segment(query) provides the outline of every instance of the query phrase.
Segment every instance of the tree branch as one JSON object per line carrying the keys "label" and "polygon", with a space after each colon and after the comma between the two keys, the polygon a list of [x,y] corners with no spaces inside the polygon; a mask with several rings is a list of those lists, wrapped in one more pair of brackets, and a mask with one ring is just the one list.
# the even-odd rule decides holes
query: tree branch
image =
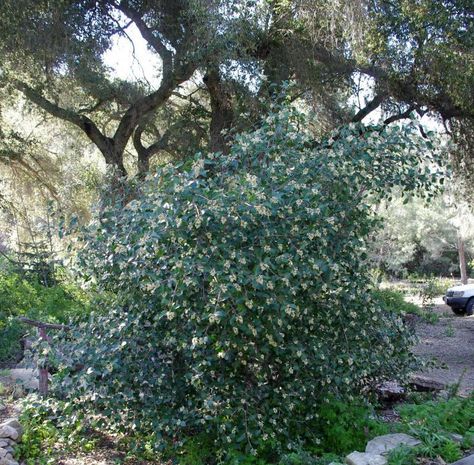
{"label": "tree branch", "polygon": [[383,123],[384,125],[388,125],[396,121],[403,119],[409,118],[411,114],[418,107],[415,105],[410,105],[408,109],[404,112],[394,115],[390,116],[389,118],[385,119]]}
{"label": "tree branch", "polygon": [[34,320],[23,317],[19,317],[18,320],[23,323],[29,325],[42,329],[48,329],[63,330],[67,331],[71,330],[71,327],[66,325],[58,324],[47,323]]}
{"label": "tree branch", "polygon": [[380,106],[380,105],[384,100],[386,98],[386,94],[378,94],[370,101],[369,101],[365,107],[360,109],[354,116],[351,121],[354,122],[359,122],[365,117]]}
{"label": "tree branch", "polygon": [[140,33],[145,40],[160,56],[163,62],[163,80],[169,77],[168,72],[170,75],[172,68],[172,54],[170,50],[168,50],[164,44],[153,32],[146,24],[139,12],[122,2],[114,5],[119,10],[135,23]]}
{"label": "tree branch", "polygon": [[171,96],[173,89],[179,84],[173,79],[168,80],[163,80],[158,90],[140,99],[131,106],[125,113],[121,119],[113,138],[117,150],[122,151],[124,150],[137,125],[151,112],[166,101]]}
{"label": "tree branch", "polygon": [[110,157],[112,142],[108,137],[104,136],[91,119],[83,115],[81,115],[71,110],[65,109],[43,97],[40,93],[22,81],[15,79],[13,82],[14,87],[25,95],[30,100],[46,112],[58,118],[71,123],[80,128],[87,136],[99,149],[105,157],[107,162],[111,162]]}

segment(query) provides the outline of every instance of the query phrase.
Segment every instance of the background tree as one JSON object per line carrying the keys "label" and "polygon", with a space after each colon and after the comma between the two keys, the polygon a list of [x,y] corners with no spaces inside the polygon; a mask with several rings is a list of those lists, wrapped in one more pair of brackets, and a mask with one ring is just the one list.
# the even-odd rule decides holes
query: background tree
{"label": "background tree", "polygon": [[[272,0],[259,3],[247,0],[176,0],[164,2],[105,0],[98,2],[38,2],[28,1],[27,5],[8,0],[0,7],[0,45],[3,56],[3,80],[6,92],[19,91],[43,110],[76,126],[97,146],[107,163],[123,175],[135,171],[145,172],[154,153],[168,144],[168,126],[156,134],[149,125],[155,114],[193,76],[203,81],[207,96],[209,147],[226,152],[228,145],[221,131],[257,121],[248,115],[248,109],[262,110],[254,98],[272,97],[272,85],[293,79],[300,85],[297,93],[319,113],[322,128],[330,129],[349,120],[359,121],[381,106],[387,113],[386,124],[408,116],[414,111],[437,113],[451,130],[465,134],[473,115],[463,96],[472,94],[472,10],[467,1],[443,1],[425,0],[421,2],[344,0],[333,2],[296,0],[291,2]],[[118,37],[127,37],[130,29],[136,27],[160,66],[155,86],[143,81],[112,79],[104,63],[104,54]],[[367,91],[360,86],[361,76],[371,79],[374,95],[355,112],[347,103],[347,98]],[[127,170],[124,155],[133,136],[138,169]],[[461,78],[456,70],[461,67],[464,71]]]}
{"label": "background tree", "polygon": [[[19,91],[29,100],[46,112],[76,126],[97,146],[107,164],[115,169],[119,175],[127,175],[124,159],[125,150],[134,133],[155,111],[166,103],[177,88],[191,77],[208,54],[212,52],[220,35],[217,28],[219,13],[217,2],[182,1],[151,2],[107,1],[99,2],[31,2],[27,5],[11,1],[4,2],[0,10],[0,21],[2,28],[0,48],[4,57],[2,79],[7,92]],[[110,48],[115,36],[126,35],[126,29],[134,24],[152,52],[160,61],[160,80],[156,88],[140,82],[125,82],[110,78],[103,62],[103,53]],[[111,124],[101,128],[100,120],[111,117]],[[147,166],[146,160],[140,160],[138,166],[142,169]],[[137,142],[143,133],[140,129],[136,138]],[[141,150],[142,155],[149,153]]]}
{"label": "background tree", "polygon": [[371,258],[377,267],[395,276],[403,276],[409,273],[413,273],[445,276],[450,274],[461,278],[461,282],[467,282],[467,264],[473,256],[474,232],[474,216],[468,204],[457,198],[452,194],[446,193],[427,203],[421,199],[412,199],[406,203],[399,197],[391,201],[378,206],[377,211],[383,223],[384,227],[379,230],[371,245]]}

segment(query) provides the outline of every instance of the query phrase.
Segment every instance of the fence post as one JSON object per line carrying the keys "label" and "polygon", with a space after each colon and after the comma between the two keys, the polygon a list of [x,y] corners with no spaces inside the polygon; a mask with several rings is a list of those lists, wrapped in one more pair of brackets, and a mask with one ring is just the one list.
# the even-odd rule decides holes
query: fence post
{"label": "fence post", "polygon": [[[32,326],[39,328],[40,339],[49,343],[50,339],[47,334],[47,329],[60,330],[69,331],[71,328],[65,325],[54,324],[41,322],[22,317],[18,319],[23,323]],[[38,365],[39,379],[39,392],[41,396],[46,397],[49,391],[49,376],[48,367],[46,363],[45,366]]]}

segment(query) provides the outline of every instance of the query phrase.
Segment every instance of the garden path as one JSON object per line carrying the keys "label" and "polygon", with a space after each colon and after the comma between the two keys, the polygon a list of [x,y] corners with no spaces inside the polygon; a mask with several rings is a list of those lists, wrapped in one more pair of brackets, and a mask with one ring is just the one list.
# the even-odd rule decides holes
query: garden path
{"label": "garden path", "polygon": [[459,383],[459,395],[467,395],[474,391],[474,316],[456,316],[446,304],[439,298],[435,303],[433,310],[439,317],[438,321],[433,324],[421,320],[416,323],[416,331],[419,338],[419,342],[414,349],[414,353],[426,360],[436,360],[439,366],[425,371],[423,375],[449,386]]}

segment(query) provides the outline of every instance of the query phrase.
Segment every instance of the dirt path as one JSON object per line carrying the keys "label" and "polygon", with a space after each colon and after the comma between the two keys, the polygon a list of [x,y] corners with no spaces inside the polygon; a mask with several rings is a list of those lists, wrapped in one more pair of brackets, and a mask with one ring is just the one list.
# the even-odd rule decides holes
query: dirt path
{"label": "dirt path", "polygon": [[439,315],[439,321],[433,324],[422,321],[417,323],[416,331],[420,341],[413,351],[426,360],[434,360],[441,366],[424,371],[423,375],[448,386],[460,383],[459,395],[467,395],[474,390],[474,316],[466,317],[455,316],[451,309],[439,299],[433,311]]}

